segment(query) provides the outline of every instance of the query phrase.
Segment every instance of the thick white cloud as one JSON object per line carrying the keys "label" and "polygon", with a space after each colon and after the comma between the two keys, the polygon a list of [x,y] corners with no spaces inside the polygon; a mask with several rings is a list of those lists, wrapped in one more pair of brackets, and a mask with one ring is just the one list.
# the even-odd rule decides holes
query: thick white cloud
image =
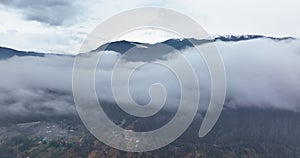
{"label": "thick white cloud", "polygon": [[223,57],[226,68],[228,85],[227,91],[228,97],[233,98],[232,106],[246,106],[269,107],[299,111],[300,109],[299,100],[300,90],[300,81],[299,83],[300,75],[300,45],[299,41],[286,41],[276,42],[269,40],[253,40],[253,41],[234,43],[217,43]]}
{"label": "thick white cloud", "polygon": [[[268,39],[258,39],[256,40],[237,42],[215,42],[223,58],[227,74],[227,101],[225,105],[232,108],[237,107],[245,107],[274,108],[297,111],[300,111],[299,99],[300,89],[300,62],[300,40],[275,41]],[[72,71],[74,58],[66,56],[56,56],[48,55],[44,57],[15,57],[4,60],[0,60],[0,71],[1,75],[0,90],[0,112],[4,114],[0,116],[15,115],[19,116],[26,115],[66,115],[75,113],[74,104],[72,100]],[[169,107],[176,107],[180,98],[179,87],[177,80],[165,67],[162,69],[156,65],[149,65],[142,68],[133,75],[130,88],[131,93],[133,97],[138,103],[145,104],[149,102],[148,90],[150,85],[160,81],[165,86],[168,93],[167,103]],[[108,51],[100,61],[96,75],[96,87],[100,100],[107,101],[112,101],[113,97],[111,91],[110,82],[111,70],[113,65],[120,55],[114,52]],[[208,73],[201,58],[192,47],[182,51],[189,60],[193,66],[200,81],[202,100],[201,104],[203,109],[209,100],[210,84]],[[123,65],[125,70],[131,66],[132,61]],[[169,55],[168,60],[177,60],[176,56]],[[123,85],[113,85],[118,87]]]}
{"label": "thick white cloud", "polygon": [[198,0],[200,1],[188,0],[183,2],[179,0],[169,0],[155,4],[155,6],[162,6],[174,9],[174,10],[182,12],[195,19],[199,23],[211,34],[262,34],[276,36],[300,36],[300,31],[296,28],[300,27],[299,9],[300,1],[296,0],[276,0],[278,1],[266,0],[262,1],[258,0],[228,0],[224,1],[212,0]]}

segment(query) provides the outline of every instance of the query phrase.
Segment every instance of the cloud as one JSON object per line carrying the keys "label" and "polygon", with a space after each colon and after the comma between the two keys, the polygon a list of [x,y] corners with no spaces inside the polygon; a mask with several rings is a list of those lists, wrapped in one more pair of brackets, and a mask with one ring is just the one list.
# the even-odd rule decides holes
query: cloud
{"label": "cloud", "polygon": [[[267,39],[258,39],[256,40],[237,42],[215,42],[223,58],[227,74],[227,101],[225,106],[229,108],[249,107],[264,108],[266,109],[271,108],[290,110],[300,112],[299,100],[300,88],[300,62],[300,40],[288,41],[275,41]],[[63,56],[47,55],[44,57],[15,57],[0,61],[0,71],[1,75],[0,90],[0,116],[3,121],[13,115],[14,118],[35,117],[63,116],[76,115],[72,94],[72,71],[74,58],[69,56]],[[154,83],[160,83],[164,85],[168,94],[166,102],[166,110],[177,108],[180,98],[180,86],[175,76],[165,67],[153,64],[148,64],[135,71],[130,81],[130,90],[132,98],[139,104],[146,104],[150,101],[149,90],[150,85]],[[110,81],[114,64],[120,56],[120,54],[108,50],[98,64],[96,75],[96,90],[100,101],[107,102],[114,102]],[[183,54],[190,62],[195,70],[200,83],[201,96],[200,101],[202,110],[205,110],[208,104],[210,96],[210,78],[206,67],[201,57],[193,48],[183,50]],[[122,63],[122,68],[127,71],[132,67],[133,62],[143,62],[139,61],[129,61]],[[179,58],[173,54],[168,54],[165,59],[172,60],[176,63]],[[193,93],[193,87],[189,86],[181,88],[187,89],[189,93]],[[115,84],[116,88],[122,88],[123,84]],[[188,109],[188,105],[189,100],[186,100],[186,109]]]}
{"label": "cloud", "polygon": [[[119,0],[115,1],[102,1],[94,0],[86,1],[56,0],[52,1],[44,0],[39,1],[29,0],[0,0],[0,17],[2,20],[0,23],[0,33],[3,32],[1,38],[5,39],[0,42],[0,46],[8,46],[16,49],[25,50],[38,50],[44,52],[53,52],[57,51],[65,53],[75,53],[74,50],[78,50],[85,35],[91,32],[100,23],[114,15],[124,11],[140,7],[165,7],[185,14],[194,19],[211,35],[218,34],[260,34],[274,36],[300,36],[299,28],[300,26],[299,15],[299,0],[278,1],[266,0],[262,2],[258,0],[246,0],[242,2],[235,0],[222,1],[212,0],[202,0],[198,1],[190,0],[183,2],[179,0],[168,0],[164,1],[160,0],[132,0],[125,3]],[[150,31],[145,30],[144,34],[142,31],[125,35],[121,38],[129,40],[137,40],[149,42],[161,41],[166,38],[166,34],[156,33],[152,31],[153,35],[149,35]],[[51,42],[44,39],[47,37],[52,38]],[[12,28],[18,32],[9,32]],[[65,46],[60,44],[63,39]],[[257,8],[254,13],[253,8]],[[78,35],[83,32],[84,35]],[[16,18],[15,14],[19,15]],[[166,19],[161,20],[166,21]]]}
{"label": "cloud", "polygon": [[[300,89],[300,85],[299,81],[300,77],[299,61],[300,40],[288,41],[275,41],[268,39],[257,39],[253,40],[240,42],[217,42],[215,43],[218,48],[223,59],[227,75],[227,99],[225,106],[231,108],[247,107],[270,108],[282,109],[296,111],[300,112],[299,100]],[[167,104],[174,106],[178,105],[180,97],[179,89],[177,80],[166,68],[155,65],[149,64],[135,71],[131,79],[131,83],[130,91],[132,96],[138,103],[145,104],[149,102],[150,98],[148,92],[150,85],[159,81],[166,87],[168,94]],[[203,60],[193,47],[183,50],[184,57],[185,55],[194,68],[200,83],[201,97],[200,105],[202,110],[207,108],[210,96],[210,79],[208,71]],[[98,94],[103,94],[101,99],[113,100],[110,83],[110,79],[112,67],[111,63],[116,62],[117,56],[111,57],[112,53],[102,59],[98,67],[103,69],[98,72],[99,80],[96,79]],[[125,72],[127,68],[130,69],[131,62],[121,64]],[[179,60],[174,56],[170,56],[167,60]],[[116,87],[125,86],[121,84]]]}
{"label": "cloud", "polygon": [[34,119],[39,119],[47,117],[53,118],[61,116],[74,116],[76,112],[75,109],[71,92],[71,72],[73,60],[73,57],[45,56],[44,58],[27,56],[28,57],[13,57],[9,59],[0,61],[1,66],[0,71],[2,74],[0,85],[0,103],[1,107],[0,112],[0,120],[5,121],[22,121]]}
{"label": "cloud", "polygon": [[60,93],[56,92],[46,89],[16,89],[9,91],[1,91],[0,96],[1,100],[0,101],[1,107],[0,111],[1,115],[0,118],[0,122],[21,121],[28,121],[36,119],[41,120],[39,119],[47,118],[56,119],[60,117],[68,117],[75,116],[76,112],[73,101],[72,95],[68,93]]}
{"label": "cloud", "polygon": [[78,1],[66,0],[54,0],[50,1],[44,0],[39,1],[29,0],[2,0],[0,3],[6,7],[11,7],[16,9],[21,12],[21,13],[27,20],[31,20],[36,21],[47,24],[56,26],[74,23],[80,14],[81,13],[77,11],[79,10],[83,10]]}
{"label": "cloud", "polygon": [[292,110],[296,111],[300,110],[299,102],[300,86],[299,80],[300,76],[299,61],[300,57],[299,52],[300,49],[299,44],[299,40],[293,41],[286,41],[276,42],[269,40],[260,40],[262,39],[245,42],[233,43],[224,43],[220,42],[216,43],[220,50],[223,57],[226,68],[228,85],[227,91],[228,97],[233,99],[231,103],[227,106],[253,106],[265,108],[275,108]]}
{"label": "cloud", "polygon": [[[227,101],[225,106],[230,108],[241,107],[248,107],[271,108],[300,111],[299,102],[300,85],[298,81],[300,77],[299,60],[299,53],[300,49],[299,44],[299,40],[289,41],[275,41],[268,39],[256,39],[256,40],[237,42],[215,42],[224,60],[225,67],[227,74]],[[174,106],[178,104],[180,97],[177,79],[166,71],[165,67],[160,69],[155,65],[151,64],[140,69],[133,74],[130,89],[132,97],[139,103],[143,104],[147,104],[150,99],[148,92],[150,85],[160,80],[166,88],[170,98],[167,100],[167,104]],[[192,47],[183,51],[185,56],[189,59],[195,69],[198,78],[200,83],[201,91],[201,108],[206,109],[210,96],[210,80],[207,69],[202,59]],[[97,76],[100,80],[96,80],[98,93],[103,100],[110,101],[113,99],[110,83],[111,71],[113,68],[113,63],[117,60],[118,56],[111,53],[102,58],[98,67],[100,68]],[[123,71],[127,71],[131,69],[132,61],[122,64]],[[177,60],[176,56],[172,56],[167,60]],[[126,85],[114,85],[119,88]]]}
{"label": "cloud", "polygon": [[[300,5],[298,0],[277,1],[267,0],[262,1],[256,0],[243,0],[245,1],[231,0],[222,1],[214,0],[201,0],[197,1],[193,0],[186,0],[184,3],[179,0],[166,0],[168,1],[159,0],[154,6],[170,8],[183,13],[194,19],[206,29],[211,34],[261,34],[275,36],[295,36],[299,37],[300,33],[298,29],[300,26],[299,10],[295,7]],[[256,11],[253,11],[254,7]]]}

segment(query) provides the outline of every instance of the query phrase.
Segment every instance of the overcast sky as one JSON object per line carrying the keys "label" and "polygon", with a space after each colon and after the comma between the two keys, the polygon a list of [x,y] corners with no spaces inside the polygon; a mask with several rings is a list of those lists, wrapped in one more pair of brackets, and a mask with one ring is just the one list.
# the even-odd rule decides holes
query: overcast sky
{"label": "overcast sky", "polygon": [[[275,36],[289,36],[300,37],[300,12],[299,8],[300,4],[299,0],[233,0],[226,0],[222,1],[216,0],[138,0],[131,0],[127,1],[117,0],[108,1],[100,0],[92,0],[87,2],[76,0],[42,0],[38,1],[32,0],[0,0],[0,46],[4,46],[21,50],[31,50],[44,52],[67,53],[75,54],[79,49],[81,43],[89,32],[91,32],[98,24],[112,16],[123,11],[140,7],[154,6],[167,8],[175,10],[185,14],[194,19],[205,28],[210,35],[221,34],[259,34]],[[130,40],[149,42],[156,42],[173,36],[155,32],[149,33],[149,31],[140,31],[135,34],[128,35],[122,38]]]}

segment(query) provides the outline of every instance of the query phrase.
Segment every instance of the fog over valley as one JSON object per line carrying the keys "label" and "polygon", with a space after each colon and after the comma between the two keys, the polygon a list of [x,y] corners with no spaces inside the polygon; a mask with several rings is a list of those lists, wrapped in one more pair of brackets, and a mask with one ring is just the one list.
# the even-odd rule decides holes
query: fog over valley
{"label": "fog over valley", "polygon": [[[227,90],[225,108],[255,107],[265,109],[279,109],[300,112],[300,96],[300,41],[296,39],[277,40],[265,38],[256,38],[258,39],[231,42],[217,41],[214,42],[220,53],[223,59],[227,76]],[[0,116],[1,120],[31,118],[76,115],[75,107],[72,94],[72,72],[75,56],[65,55],[46,54],[41,56],[29,54],[22,56],[17,55],[8,57],[4,57],[5,52],[1,52],[0,57],[0,70],[1,74],[0,91]],[[148,103],[150,99],[148,92],[150,84],[159,82],[164,85],[168,94],[165,109],[177,108],[180,98],[180,87],[178,81],[172,72],[165,67],[154,64],[148,64],[137,70],[132,76],[129,89],[134,100],[138,103],[143,105]],[[110,80],[114,64],[121,56],[120,52],[106,50],[97,67],[96,76],[96,89],[99,100],[108,103],[114,103],[111,87]],[[201,95],[200,102],[200,109],[205,110],[209,102],[210,94],[210,78],[209,73],[202,58],[197,52],[194,47],[185,47],[180,50],[192,65],[196,73],[200,86]],[[171,52],[161,54],[162,58],[152,60],[178,60],[177,56]],[[142,61],[129,61],[121,63],[124,69],[129,69],[132,62],[144,62]],[[200,48],[206,45],[204,44],[196,46]],[[168,81],[163,79],[168,77]],[[190,105],[186,105],[187,110]],[[116,86],[125,86],[123,85],[113,85]]]}

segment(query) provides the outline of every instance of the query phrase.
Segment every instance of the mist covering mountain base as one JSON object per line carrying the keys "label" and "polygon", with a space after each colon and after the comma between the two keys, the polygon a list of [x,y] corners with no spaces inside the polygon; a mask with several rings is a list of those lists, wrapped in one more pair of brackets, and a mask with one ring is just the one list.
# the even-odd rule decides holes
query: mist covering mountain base
{"label": "mist covering mountain base", "polygon": [[[0,90],[0,157],[54,157],[94,157],[127,155],[124,157],[151,157],[155,156],[162,157],[300,157],[300,108],[299,104],[300,84],[299,80],[300,68],[300,43],[298,39],[290,37],[279,38],[256,35],[245,35],[241,36],[219,36],[209,39],[172,39],[154,44],[125,41],[118,41],[105,44],[88,53],[92,54],[98,51],[106,52],[97,71],[96,91],[106,113],[113,122],[123,128],[138,131],[148,131],[161,127],[173,117],[177,107],[179,92],[175,85],[176,80],[168,76],[168,80],[166,84],[169,93],[166,107],[157,114],[149,118],[140,118],[131,116],[120,110],[113,99],[110,84],[110,78],[113,64],[120,55],[133,48],[137,51],[147,51],[154,50],[165,44],[173,47],[179,50],[188,58],[195,69],[200,82],[201,94],[201,104],[197,115],[189,129],[177,140],[164,148],[155,151],[143,153],[127,153],[113,149],[96,140],[83,125],[75,109],[72,93],[72,70],[75,56],[18,51],[13,49],[0,47],[0,71],[1,75]],[[198,138],[197,134],[209,101],[210,87],[209,74],[202,59],[196,52],[192,43],[199,47],[213,41],[219,50],[224,62],[227,75],[227,98],[220,118],[210,133],[203,138]],[[133,77],[132,94],[134,99],[139,103],[146,104],[149,100],[147,83],[152,83],[152,79],[163,79],[168,73],[151,65]],[[177,59],[170,51],[162,52],[162,58],[152,60],[166,60]],[[137,59],[124,64],[124,68],[129,63],[143,60]]]}

